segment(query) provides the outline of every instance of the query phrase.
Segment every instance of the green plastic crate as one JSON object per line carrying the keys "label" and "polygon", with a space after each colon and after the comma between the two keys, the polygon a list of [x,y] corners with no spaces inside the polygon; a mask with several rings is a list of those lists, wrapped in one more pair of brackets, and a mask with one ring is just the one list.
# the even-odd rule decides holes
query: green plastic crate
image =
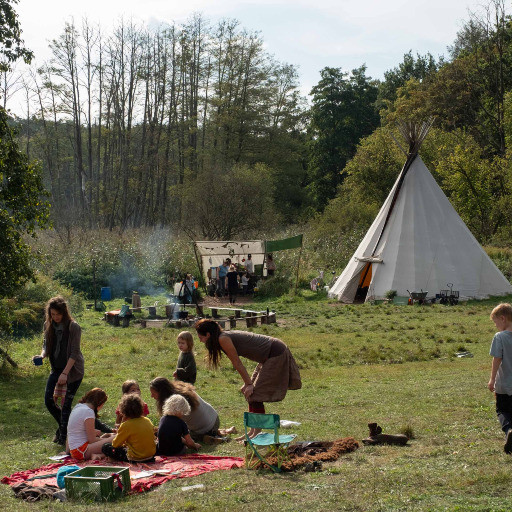
{"label": "green plastic crate", "polygon": [[[73,500],[102,501],[112,501],[131,491],[131,483],[129,469],[128,467],[87,466],[65,476],[65,486],[68,499]],[[122,485],[122,489],[119,488],[117,477],[112,476],[117,473],[119,475]]]}

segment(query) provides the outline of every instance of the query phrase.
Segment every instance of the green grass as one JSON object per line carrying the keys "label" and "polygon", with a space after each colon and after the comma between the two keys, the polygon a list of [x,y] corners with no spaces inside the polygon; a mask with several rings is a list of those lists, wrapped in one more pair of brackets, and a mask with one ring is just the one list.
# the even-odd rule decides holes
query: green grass
{"label": "green grass", "polygon": [[[512,458],[503,453],[503,439],[494,410],[494,398],[486,388],[490,369],[489,345],[495,328],[489,318],[490,311],[500,300],[473,302],[453,307],[436,305],[431,307],[378,305],[344,306],[312,293],[305,292],[266,303],[277,311],[278,325],[261,326],[254,330],[283,339],[290,347],[302,369],[303,389],[290,392],[282,403],[268,404],[267,411],[279,413],[282,418],[302,422],[296,430],[300,440],[329,439],[352,436],[360,440],[368,435],[367,422],[377,421],[387,433],[414,432],[414,438],[407,447],[363,447],[333,463],[326,463],[322,473],[275,474],[242,470],[210,473],[192,479],[174,480],[145,495],[132,496],[107,507],[112,510],[174,510],[179,511],[270,510],[413,510],[486,511],[511,510],[512,502],[509,491]],[[146,329],[113,327],[101,321],[101,315],[88,310],[78,319],[83,329],[82,347],[86,361],[86,377],[79,391],[83,393],[93,386],[102,386],[110,396],[101,417],[112,423],[123,380],[137,378],[156,424],[155,408],[147,387],[150,380],[159,375],[171,377],[178,357],[174,329]],[[59,451],[51,441],[54,430],[53,420],[44,408],[43,395],[48,367],[33,367],[29,358],[40,350],[40,335],[12,345],[11,354],[21,366],[16,372],[4,366],[0,381],[3,406],[0,410],[0,476],[48,463],[47,457]],[[241,430],[245,403],[239,391],[240,379],[225,360],[217,373],[205,369],[203,345],[196,343],[197,391],[219,411],[222,426],[236,425]],[[26,504],[14,499],[10,487],[1,485],[0,492],[3,510],[61,510],[56,503]],[[208,453],[243,456],[243,446],[231,443],[204,449]],[[203,482],[204,492],[183,492],[180,487]],[[75,505],[74,510],[104,510],[106,506]],[[473,358],[457,358],[455,353],[463,348],[473,353]]]}

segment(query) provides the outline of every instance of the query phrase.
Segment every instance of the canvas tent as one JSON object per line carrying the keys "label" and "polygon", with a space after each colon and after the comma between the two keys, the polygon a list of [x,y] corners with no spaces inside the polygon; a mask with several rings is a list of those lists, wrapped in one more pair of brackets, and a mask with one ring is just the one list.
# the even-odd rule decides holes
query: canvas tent
{"label": "canvas tent", "polygon": [[243,264],[243,260],[247,260],[247,255],[251,253],[251,258],[255,265],[262,265],[264,261],[265,251],[265,242],[262,240],[252,240],[250,241],[198,241],[194,242],[197,253],[200,259],[202,270],[205,276],[208,270],[213,267],[219,267],[226,258],[230,258],[233,263]]}
{"label": "canvas tent", "polygon": [[203,273],[206,279],[208,269],[215,267],[219,267],[226,258],[230,258],[233,263],[244,265],[247,255],[251,253],[251,258],[255,266],[261,265],[263,269],[266,254],[284,250],[302,247],[302,234],[285,239],[272,241],[257,240],[243,241],[194,241],[194,248],[200,264]]}
{"label": "canvas tent", "polygon": [[401,126],[402,133],[409,143],[409,153],[405,165],[372,225],[343,272],[329,291],[329,296],[348,303],[358,300],[383,299],[387,291],[396,290],[398,296],[408,296],[410,292],[428,291],[427,297],[433,297],[450,284],[459,292],[461,298],[484,298],[490,295],[502,295],[512,293],[512,286],[487,255],[459,216],[418,155],[418,149],[427,133],[430,125],[415,126],[411,124]]}

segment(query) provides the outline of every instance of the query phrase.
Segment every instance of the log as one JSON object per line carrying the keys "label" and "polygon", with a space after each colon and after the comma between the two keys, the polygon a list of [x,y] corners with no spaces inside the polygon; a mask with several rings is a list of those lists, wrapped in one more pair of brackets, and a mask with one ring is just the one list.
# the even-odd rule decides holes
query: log
{"label": "log", "polygon": [[3,348],[0,348],[0,354],[15,368],[19,367],[18,366],[17,363],[13,360]]}

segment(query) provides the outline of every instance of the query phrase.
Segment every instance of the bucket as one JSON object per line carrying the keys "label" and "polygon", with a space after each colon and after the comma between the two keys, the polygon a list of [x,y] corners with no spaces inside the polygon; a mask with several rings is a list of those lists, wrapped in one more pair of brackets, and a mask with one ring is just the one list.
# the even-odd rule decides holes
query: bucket
{"label": "bucket", "polygon": [[102,301],[110,301],[111,299],[111,288],[109,287],[102,287],[100,293],[100,297]]}

